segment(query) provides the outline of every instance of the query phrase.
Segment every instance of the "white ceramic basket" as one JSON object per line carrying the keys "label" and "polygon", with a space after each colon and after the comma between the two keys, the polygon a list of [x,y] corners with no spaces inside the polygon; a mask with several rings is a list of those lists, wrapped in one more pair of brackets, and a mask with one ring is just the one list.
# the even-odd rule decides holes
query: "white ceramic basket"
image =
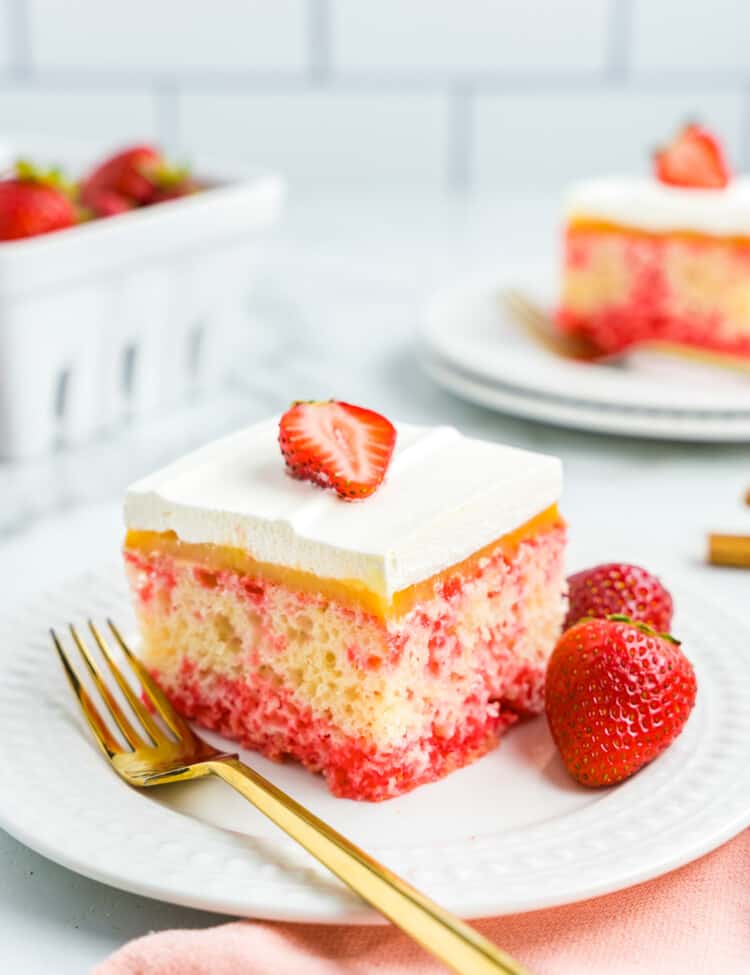
{"label": "white ceramic basket", "polygon": [[[258,232],[275,222],[285,194],[282,180],[274,174],[232,174],[198,169],[196,175],[212,187],[192,196],[25,241],[0,243],[0,459],[14,459],[38,455],[60,444],[79,444],[123,421],[183,402],[197,391],[218,385],[225,377],[238,338],[248,326],[248,293],[264,251]],[[30,139],[18,140],[17,145],[0,146],[0,166],[27,152]],[[44,152],[47,159],[75,160],[76,169],[86,166],[87,153],[71,151],[69,146],[57,153]]]}

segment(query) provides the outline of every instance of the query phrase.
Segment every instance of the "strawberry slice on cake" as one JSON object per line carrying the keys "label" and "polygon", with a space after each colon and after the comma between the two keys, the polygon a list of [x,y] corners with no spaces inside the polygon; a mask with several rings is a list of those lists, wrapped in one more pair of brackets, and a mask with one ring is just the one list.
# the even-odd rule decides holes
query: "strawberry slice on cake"
{"label": "strawberry slice on cake", "polygon": [[692,188],[723,189],[730,183],[731,173],[720,142],[709,130],[695,123],[688,123],[677,135],[669,145],[654,152],[654,171],[658,180],[667,185]]}
{"label": "strawberry slice on cake", "polygon": [[383,481],[396,443],[396,430],[386,418],[376,412],[346,403],[330,401],[324,402],[297,402],[282,416],[279,427],[279,443],[289,471],[294,477],[312,482],[322,487],[331,487],[344,499],[353,500],[371,495]]}
{"label": "strawberry slice on cake", "polygon": [[557,459],[463,436],[453,429],[394,424],[374,411],[338,401],[294,404],[286,413],[207,446],[132,486],[127,493],[125,558],[141,632],[141,656],[181,714],[273,759],[292,757],[323,776],[335,795],[374,801],[396,796],[473,761],[496,745],[504,731],[522,716],[542,710],[545,667],[565,615],[563,556],[566,529],[557,509],[562,472]]}

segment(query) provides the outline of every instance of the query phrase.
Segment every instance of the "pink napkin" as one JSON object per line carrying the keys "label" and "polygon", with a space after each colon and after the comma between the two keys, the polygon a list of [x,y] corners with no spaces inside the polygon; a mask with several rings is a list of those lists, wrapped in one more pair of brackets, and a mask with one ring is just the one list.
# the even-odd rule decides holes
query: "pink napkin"
{"label": "pink napkin", "polygon": [[[747,975],[750,971],[750,834],[750,829],[712,854],[661,878],[625,891],[570,906],[478,922],[481,931],[538,975],[674,975],[678,972],[715,972],[724,975]],[[337,927],[240,921],[200,931],[165,931],[134,940],[96,968],[93,975],[377,975],[438,975],[446,970],[393,928]]]}

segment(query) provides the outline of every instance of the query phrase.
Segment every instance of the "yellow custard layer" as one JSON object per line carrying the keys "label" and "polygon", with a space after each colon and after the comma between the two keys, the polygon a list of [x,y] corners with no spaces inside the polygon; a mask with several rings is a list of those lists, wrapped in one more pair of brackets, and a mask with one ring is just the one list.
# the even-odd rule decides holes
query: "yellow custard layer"
{"label": "yellow custard layer", "polygon": [[500,548],[505,556],[511,556],[522,541],[564,523],[555,504],[530,520],[479,550],[461,562],[453,565],[427,579],[395,593],[390,601],[358,580],[343,580],[321,577],[295,568],[257,561],[249,552],[242,549],[205,543],[190,543],[180,540],[174,532],[128,531],[125,541],[125,550],[147,554],[163,554],[174,558],[197,562],[208,570],[231,570],[252,577],[261,577],[304,592],[317,593],[336,601],[359,608],[383,618],[392,618],[404,615],[416,604],[431,597],[437,584],[456,574],[468,579],[478,570],[480,561]]}
{"label": "yellow custard layer", "polygon": [[570,217],[565,228],[571,233],[588,233],[619,234],[632,237],[640,237],[652,239],[676,239],[697,242],[716,242],[739,246],[750,246],[750,236],[734,235],[715,235],[699,231],[684,229],[655,230],[625,225],[582,215]]}

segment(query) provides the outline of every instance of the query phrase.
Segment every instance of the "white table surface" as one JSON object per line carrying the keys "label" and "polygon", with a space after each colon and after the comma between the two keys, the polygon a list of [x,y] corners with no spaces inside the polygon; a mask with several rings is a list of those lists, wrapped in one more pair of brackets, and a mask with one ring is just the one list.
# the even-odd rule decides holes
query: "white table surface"
{"label": "white table surface", "polygon": [[[555,201],[533,200],[292,200],[289,213],[268,246],[269,266],[258,290],[253,350],[241,372],[244,385],[182,412],[105,440],[86,450],[19,468],[0,467],[0,612],[15,609],[26,596],[116,558],[121,535],[119,499],[127,482],[151,467],[215,434],[275,411],[294,398],[344,397],[412,422],[451,423],[473,434],[555,453],[563,458],[567,475],[563,508],[571,525],[571,560],[635,560],[669,578],[677,575],[739,615],[750,607],[750,574],[704,566],[704,538],[708,529],[750,530],[750,511],[740,504],[750,480],[750,447],[648,443],[565,431],[500,416],[462,402],[439,390],[419,371],[412,348],[420,301],[432,290],[468,273],[551,255],[556,243]],[[67,975],[83,972],[133,936],[173,926],[194,927],[215,923],[220,918],[126,894],[78,876],[39,857],[0,830],[0,972]]]}

